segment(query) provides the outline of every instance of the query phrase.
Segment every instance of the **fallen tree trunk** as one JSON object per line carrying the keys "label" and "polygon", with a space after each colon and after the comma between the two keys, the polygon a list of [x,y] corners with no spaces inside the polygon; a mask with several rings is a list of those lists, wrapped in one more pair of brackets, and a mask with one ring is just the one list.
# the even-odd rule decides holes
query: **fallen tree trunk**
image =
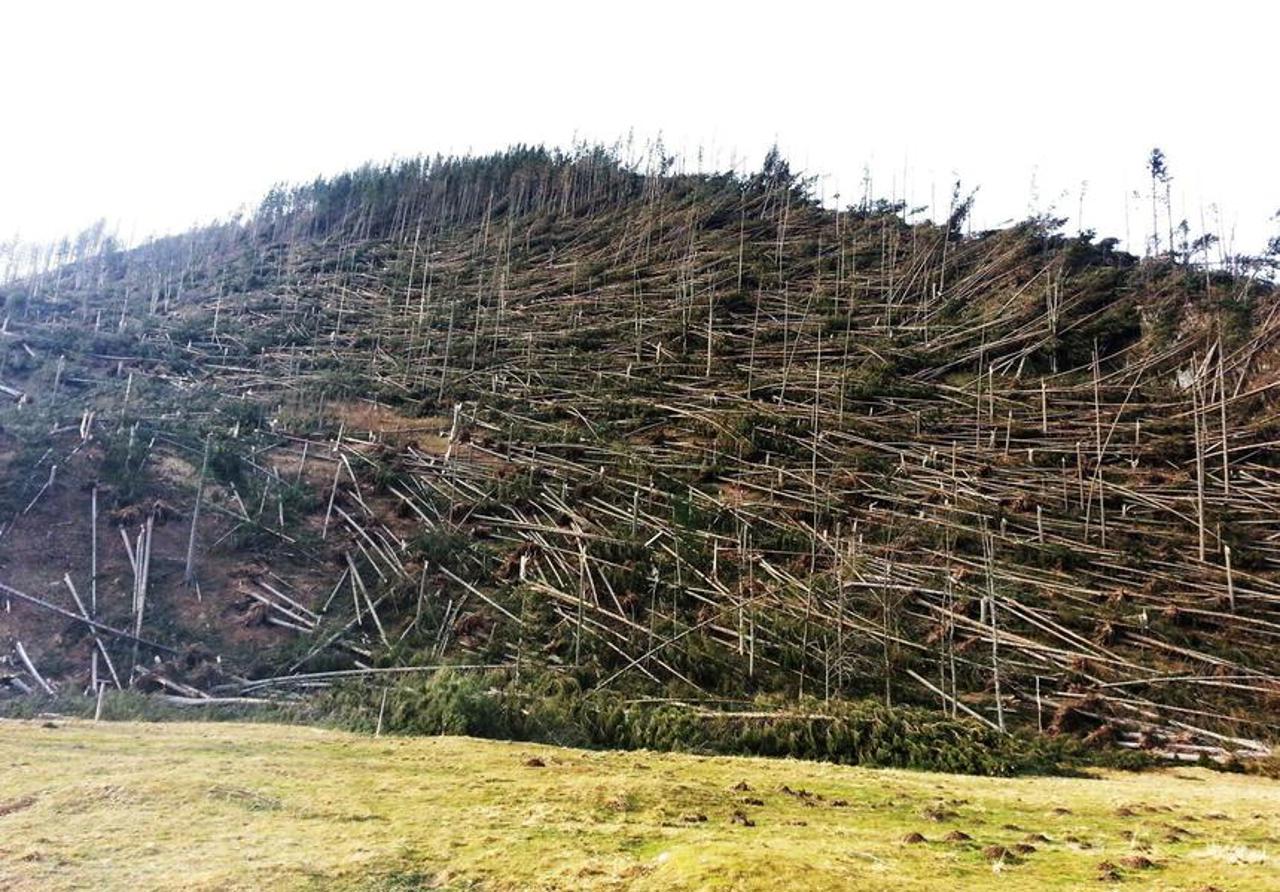
{"label": "fallen tree trunk", "polygon": [[15,648],[18,656],[28,673],[40,686],[48,695],[54,695],[55,691],[39,672],[23,647],[21,641],[15,641]]}
{"label": "fallen tree trunk", "polygon": [[170,655],[177,655],[176,650],[82,616],[39,598],[27,594],[0,582],[0,593],[19,600],[45,609],[71,620],[82,623],[95,630],[145,646],[158,652]]}
{"label": "fallen tree trunk", "polygon": [[192,707],[237,705],[270,705],[279,702],[271,699],[246,697],[191,697],[176,695],[160,695],[159,699],[171,705],[183,708]]}

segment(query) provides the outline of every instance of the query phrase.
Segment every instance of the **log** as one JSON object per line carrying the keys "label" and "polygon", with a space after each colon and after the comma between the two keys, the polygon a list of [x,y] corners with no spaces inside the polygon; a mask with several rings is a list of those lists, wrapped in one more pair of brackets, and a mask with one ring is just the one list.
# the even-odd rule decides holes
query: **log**
{"label": "log", "polygon": [[20,640],[15,642],[15,648],[18,656],[28,673],[47,694],[51,695],[55,695],[55,690],[44,678],[39,672],[32,661],[27,654]]}
{"label": "log", "polygon": [[241,697],[193,697],[170,694],[158,695],[158,699],[168,704],[182,708],[195,707],[242,705],[276,705],[278,701],[263,698]]}
{"label": "log", "polygon": [[90,628],[124,640],[137,643],[161,654],[176,655],[176,650],[122,630],[117,629],[95,620],[79,616],[73,612],[4,584],[0,582],[0,591],[8,597],[42,608],[71,620],[83,623]]}

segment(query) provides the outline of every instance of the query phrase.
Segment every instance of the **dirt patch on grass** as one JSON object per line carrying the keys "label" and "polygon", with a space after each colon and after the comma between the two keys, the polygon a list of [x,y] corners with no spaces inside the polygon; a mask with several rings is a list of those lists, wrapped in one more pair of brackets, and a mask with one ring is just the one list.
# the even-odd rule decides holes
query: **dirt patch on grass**
{"label": "dirt patch on grass", "polygon": [[33,796],[24,796],[18,798],[6,801],[0,801],[0,818],[29,808],[36,803],[36,798]]}

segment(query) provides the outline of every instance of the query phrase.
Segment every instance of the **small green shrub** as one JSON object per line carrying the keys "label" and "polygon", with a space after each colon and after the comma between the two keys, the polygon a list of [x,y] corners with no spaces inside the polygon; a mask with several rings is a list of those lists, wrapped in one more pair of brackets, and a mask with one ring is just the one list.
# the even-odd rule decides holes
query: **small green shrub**
{"label": "small green shrub", "polygon": [[[558,745],[797,758],[850,764],[996,776],[1070,773],[1080,764],[1099,762],[1132,769],[1148,764],[1146,757],[1131,753],[1087,752],[1072,740],[999,733],[972,721],[950,719],[934,711],[910,707],[886,707],[878,701],[804,701],[786,704],[762,698],[740,711],[722,712],[674,702],[630,702],[614,691],[582,690],[570,676],[526,672],[519,682],[510,671],[468,672],[445,670],[426,678],[399,683],[390,689],[382,718],[384,732],[406,734],[457,734],[533,741]],[[327,712],[338,724],[369,731],[377,725],[384,685],[376,682],[342,686],[326,694]]]}

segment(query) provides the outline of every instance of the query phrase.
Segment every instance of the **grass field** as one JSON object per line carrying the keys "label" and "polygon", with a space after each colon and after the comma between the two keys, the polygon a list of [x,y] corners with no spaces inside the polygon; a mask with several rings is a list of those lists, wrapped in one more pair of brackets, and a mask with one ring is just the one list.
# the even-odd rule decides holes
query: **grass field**
{"label": "grass field", "polygon": [[1280,782],[1192,769],[1081,778],[988,779],[758,759],[627,752],[592,752],[461,738],[375,739],[319,729],[276,725],[92,723],[59,720],[0,722],[0,889],[574,889],[969,889],[1046,890],[1108,887],[1192,890],[1280,890]]}

